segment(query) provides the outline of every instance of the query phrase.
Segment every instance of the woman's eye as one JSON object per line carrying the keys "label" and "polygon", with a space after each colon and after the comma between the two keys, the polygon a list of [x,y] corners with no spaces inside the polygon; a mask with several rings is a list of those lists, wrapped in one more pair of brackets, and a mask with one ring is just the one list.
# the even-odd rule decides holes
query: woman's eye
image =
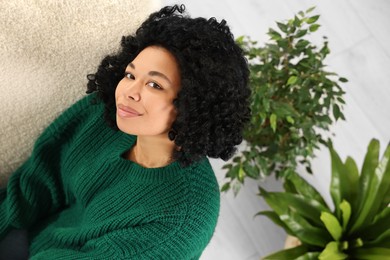
{"label": "woman's eye", "polygon": [[130,79],[134,80],[135,78],[133,74],[129,72],[125,72],[124,75],[124,77]]}
{"label": "woman's eye", "polygon": [[161,86],[154,82],[151,82],[147,83],[147,85],[153,88],[160,90],[162,90]]}

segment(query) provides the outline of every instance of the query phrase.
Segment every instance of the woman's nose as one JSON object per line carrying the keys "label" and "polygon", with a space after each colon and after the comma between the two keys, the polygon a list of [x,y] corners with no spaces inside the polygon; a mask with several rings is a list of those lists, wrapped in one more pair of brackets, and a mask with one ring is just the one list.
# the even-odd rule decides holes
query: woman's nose
{"label": "woman's nose", "polygon": [[132,99],[135,101],[140,101],[141,97],[142,85],[140,81],[138,80],[134,80],[126,86],[126,89],[125,94],[127,98]]}

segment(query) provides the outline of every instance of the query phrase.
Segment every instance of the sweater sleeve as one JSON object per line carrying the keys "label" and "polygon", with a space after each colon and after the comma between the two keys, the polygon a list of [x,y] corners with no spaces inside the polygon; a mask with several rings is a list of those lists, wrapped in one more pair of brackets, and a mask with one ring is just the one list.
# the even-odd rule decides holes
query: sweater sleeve
{"label": "sweater sleeve", "polygon": [[79,121],[81,116],[91,102],[91,96],[87,96],[76,103],[59,116],[40,136],[35,143],[32,154],[22,166],[17,169],[11,176],[6,187],[0,191],[0,239],[2,239],[9,230],[15,228],[27,228],[32,225],[42,217],[46,216],[58,210],[64,203],[64,198],[60,174],[61,168],[60,166],[61,154],[65,148],[68,140],[75,130],[74,126]]}
{"label": "sweater sleeve", "polygon": [[199,259],[205,246],[204,241],[200,241],[203,234],[197,230],[193,230],[191,225],[179,226],[175,224],[171,224],[158,222],[122,230],[118,230],[104,235],[104,236],[88,241],[82,248],[78,249],[53,248],[40,252],[32,257],[31,260],[49,259],[54,258],[58,260],[86,259],[105,260],[110,259],[114,260],[119,259],[147,260],[152,259],[177,260],[175,259],[186,260]]}

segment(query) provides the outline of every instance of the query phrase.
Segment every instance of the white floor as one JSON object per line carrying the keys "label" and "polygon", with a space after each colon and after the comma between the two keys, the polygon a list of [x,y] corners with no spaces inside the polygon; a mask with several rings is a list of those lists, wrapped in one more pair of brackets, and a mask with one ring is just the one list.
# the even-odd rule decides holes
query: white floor
{"label": "white floor", "polygon": [[[195,0],[185,0],[180,2],[173,0],[161,0],[162,4],[184,3],[192,16],[214,17],[227,19],[235,36],[249,35],[254,39],[264,42],[268,39],[266,32],[270,26],[275,27],[275,21],[291,18],[297,12],[316,5],[316,13],[321,15],[319,22],[322,26],[317,34],[328,36],[332,53],[328,57],[327,62],[329,69],[350,80],[345,86],[347,104],[344,110],[347,121],[338,123],[331,129],[335,133],[334,146],[343,158],[350,154],[360,166],[369,140],[374,137],[380,140],[383,148],[390,140],[390,35],[389,31],[390,23],[390,1],[384,0],[369,1],[365,0],[329,0],[325,1],[303,0],[221,0],[217,1]],[[257,182],[248,182],[245,187],[235,199],[231,193],[222,195],[222,206],[219,222],[214,237],[203,255],[202,260],[220,259],[248,260],[257,259],[271,252],[282,248],[286,234],[264,217],[253,217],[255,213],[265,208],[265,204],[257,195]],[[321,150],[313,164],[314,178],[309,178],[324,194],[328,189],[330,170],[329,159],[327,150]],[[221,184],[224,183],[224,173],[220,168],[223,163],[214,159],[212,162]],[[267,189],[280,189],[280,183],[269,180],[263,186]]]}

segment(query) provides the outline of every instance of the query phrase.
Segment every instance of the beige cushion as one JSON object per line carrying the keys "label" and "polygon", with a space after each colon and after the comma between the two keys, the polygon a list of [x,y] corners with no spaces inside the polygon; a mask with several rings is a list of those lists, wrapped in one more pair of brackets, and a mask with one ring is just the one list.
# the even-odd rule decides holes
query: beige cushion
{"label": "beige cushion", "polygon": [[35,140],[45,127],[62,111],[85,93],[87,80],[86,75],[94,72],[101,59],[107,54],[111,53],[119,47],[121,36],[132,33],[150,12],[157,10],[161,4],[158,0],[106,0],[84,1],[75,0],[63,1],[39,0],[14,0],[10,1],[0,1],[0,87],[1,91],[0,98],[0,186],[5,183],[7,178],[27,157],[30,153]]}

